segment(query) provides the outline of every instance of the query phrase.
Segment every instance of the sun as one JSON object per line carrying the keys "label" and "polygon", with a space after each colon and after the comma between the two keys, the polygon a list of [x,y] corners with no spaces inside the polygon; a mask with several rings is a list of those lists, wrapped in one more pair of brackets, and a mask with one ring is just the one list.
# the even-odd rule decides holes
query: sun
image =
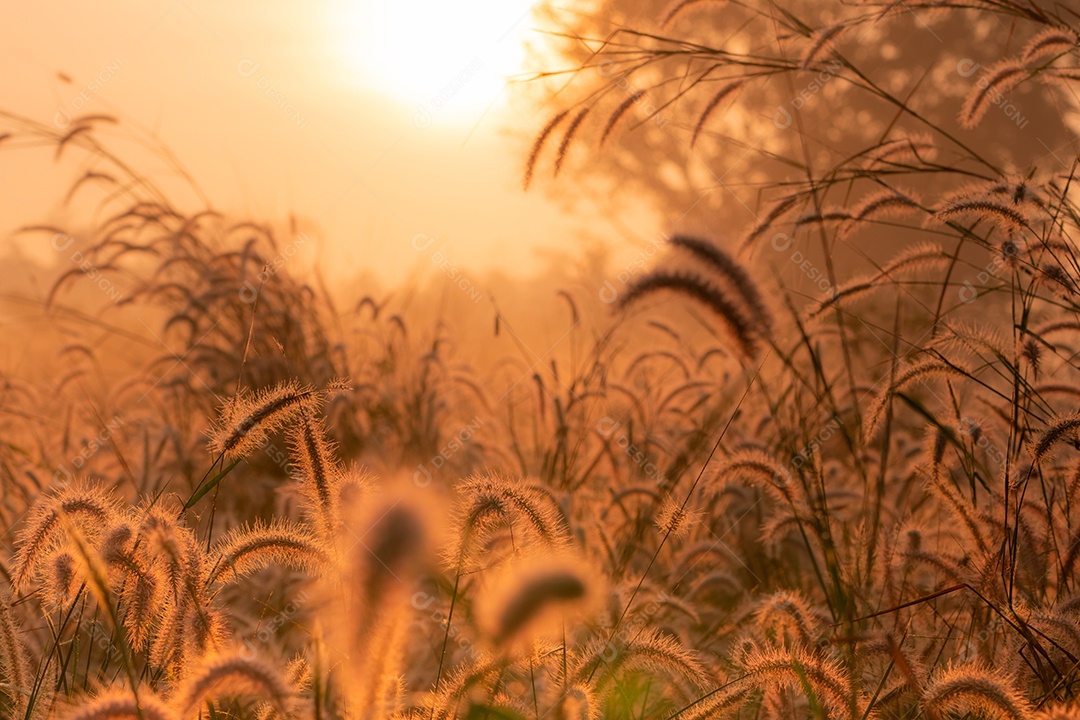
{"label": "sun", "polygon": [[361,0],[350,4],[343,10],[341,51],[345,62],[358,75],[358,81],[412,107],[417,125],[449,118],[477,117],[499,99],[508,78],[521,71],[525,53],[522,39],[531,26],[531,9],[537,0],[467,0],[463,2],[440,0]]}

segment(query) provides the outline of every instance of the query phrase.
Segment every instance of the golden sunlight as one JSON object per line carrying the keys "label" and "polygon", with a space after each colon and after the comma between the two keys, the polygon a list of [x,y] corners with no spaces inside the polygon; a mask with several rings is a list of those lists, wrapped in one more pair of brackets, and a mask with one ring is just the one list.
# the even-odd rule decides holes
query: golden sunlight
{"label": "golden sunlight", "polygon": [[530,25],[530,12],[535,0],[477,0],[467,3],[448,3],[437,0],[416,0],[389,3],[364,1],[340,6],[338,49],[345,64],[356,70],[358,83],[374,88],[399,101],[416,108],[416,125],[425,126],[435,115],[473,120],[499,100],[508,77],[521,72],[525,53],[522,40]]}
{"label": "golden sunlight", "polygon": [[857,2],[850,0],[99,0],[93,3],[25,3],[0,28],[5,87],[0,102],[0,720],[717,720],[783,718],[791,720],[1080,720],[1080,76],[1080,0]]}

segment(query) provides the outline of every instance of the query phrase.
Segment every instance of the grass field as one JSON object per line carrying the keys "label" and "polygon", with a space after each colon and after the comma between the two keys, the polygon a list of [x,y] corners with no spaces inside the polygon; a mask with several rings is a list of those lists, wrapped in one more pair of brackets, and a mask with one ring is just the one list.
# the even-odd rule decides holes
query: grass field
{"label": "grass field", "polygon": [[[696,719],[719,718],[1080,718],[1080,262],[1075,150],[1080,12],[1067,4],[1006,0],[877,3],[681,2],[653,12],[653,24],[590,37],[581,29],[554,37],[573,71],[544,73],[546,124],[521,151],[524,184],[569,190],[605,171],[636,187],[626,164],[660,136],[698,158],[745,157],[734,214],[708,234],[674,231],[629,264],[589,263],[493,294],[461,275],[373,294],[327,287],[290,264],[306,237],[300,230],[177,207],[99,134],[108,117],[77,118],[64,130],[5,112],[5,142],[45,143],[95,161],[70,191],[95,200],[95,214],[24,230],[63,259],[45,298],[4,297],[8,313],[35,303],[50,338],[35,373],[5,373],[0,394],[0,526],[5,527],[0,615],[0,717],[80,720],[222,718]],[[944,74],[888,49],[894,39],[928,28]],[[697,37],[719,17],[735,30],[712,44]]]}

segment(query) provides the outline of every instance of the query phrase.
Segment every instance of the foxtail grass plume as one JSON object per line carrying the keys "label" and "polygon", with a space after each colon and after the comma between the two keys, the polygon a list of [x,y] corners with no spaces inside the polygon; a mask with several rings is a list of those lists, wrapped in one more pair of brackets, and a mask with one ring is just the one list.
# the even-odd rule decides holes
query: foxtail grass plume
{"label": "foxtail grass plume", "polygon": [[863,199],[861,203],[850,211],[850,220],[841,226],[841,237],[846,237],[852,234],[861,224],[880,219],[896,217],[911,213],[920,211],[922,207],[915,193],[910,190],[887,189],[870,195]]}
{"label": "foxtail grass plume", "polygon": [[237,457],[244,456],[264,443],[270,433],[287,425],[306,411],[312,411],[321,405],[321,393],[312,386],[301,386],[294,382],[286,382],[253,394],[245,392],[238,395],[225,404],[221,409],[219,421],[210,434],[210,448],[213,453]]}
{"label": "foxtail grass plume", "polygon": [[977,126],[995,100],[1019,85],[1029,73],[1027,66],[1021,61],[1014,59],[1006,59],[988,68],[968,94],[959,115],[959,121],[962,128],[971,129]]}
{"label": "foxtail grass plume", "polygon": [[635,282],[619,297],[619,307],[624,308],[645,297],[661,291],[669,291],[696,301],[713,311],[722,322],[739,355],[743,357],[753,357],[757,351],[757,331],[745,314],[726,293],[701,276],[694,273],[685,273],[662,271],[655,271]]}
{"label": "foxtail grass plume", "polygon": [[491,558],[483,555],[483,547],[499,528],[510,527],[521,542],[539,542],[547,549],[556,551],[565,547],[568,540],[564,519],[551,496],[531,484],[495,473],[469,477],[457,487],[461,500],[455,507],[450,543],[444,552],[445,563],[452,568],[470,567],[474,564],[486,564]]}
{"label": "foxtail grass plume", "polygon": [[682,235],[673,235],[668,242],[677,250],[688,253],[706,267],[717,274],[724,285],[730,284],[736,291],[735,295],[755,322],[761,325],[765,334],[772,330],[772,316],[755,281],[751,277],[745,267],[713,243],[698,238]]}
{"label": "foxtail grass plume", "polygon": [[609,693],[619,677],[636,670],[644,670],[666,676],[677,684],[684,686],[685,696],[691,696],[705,683],[708,675],[696,653],[688,649],[677,639],[659,629],[645,629],[625,641],[610,640],[602,638],[586,647],[574,663],[576,682],[588,682],[592,677],[594,691],[599,695]]}
{"label": "foxtail grass plume", "polygon": [[271,702],[277,709],[283,709],[293,692],[277,670],[268,663],[256,657],[247,657],[243,651],[229,650],[209,655],[187,670],[170,703],[180,717],[185,717],[205,700],[248,697]]}
{"label": "foxtail grass plume", "polygon": [[688,509],[675,498],[669,495],[665,497],[655,519],[655,525],[664,535],[676,538],[688,535],[701,518],[701,513]]}
{"label": "foxtail grass plume", "polygon": [[779,641],[787,637],[787,645],[795,644],[807,647],[813,647],[821,624],[820,620],[813,611],[810,605],[799,592],[788,590],[782,590],[762,598],[755,611],[755,621],[761,629],[770,635],[775,635]]}
{"label": "foxtail grass plume", "polygon": [[403,484],[399,490],[391,490],[366,499],[346,512],[340,546],[345,549],[342,560],[340,593],[343,600],[340,632],[347,655],[347,669],[354,681],[348,686],[348,698],[357,718],[380,720],[398,711],[401,701],[401,677],[410,621],[414,610],[410,599],[431,562],[431,549],[439,537],[433,511],[411,487]]}
{"label": "foxtail grass plume", "polygon": [[762,485],[781,500],[792,501],[794,473],[768,453],[758,448],[745,448],[735,452],[728,458],[718,463],[715,469],[710,470],[707,480],[709,489],[717,495],[733,483],[742,482],[754,485]]}
{"label": "foxtail grass plume", "polygon": [[567,556],[536,557],[525,555],[512,562],[481,596],[477,611],[481,620],[488,628],[488,634],[496,646],[505,646],[518,639],[533,640],[543,633],[545,618],[557,618],[564,621],[553,625],[552,634],[557,637],[565,625],[566,620],[587,607],[590,596],[596,597],[596,590],[590,587],[594,582],[595,572],[591,572],[584,564]]}
{"label": "foxtail grass plume", "polygon": [[646,90],[637,90],[626,97],[616,108],[609,117],[604,127],[600,137],[600,145],[602,146],[611,134],[621,118],[646,94]]}
{"label": "foxtail grass plume", "polygon": [[[18,717],[25,709],[32,682],[28,657],[21,636],[20,628],[12,610],[10,596],[0,594],[0,678],[4,681],[0,685],[0,691],[7,696],[12,717]],[[0,710],[5,706],[0,704]]]}
{"label": "foxtail grass plume", "polygon": [[959,198],[945,203],[936,210],[933,218],[940,222],[947,222],[956,216],[961,215],[989,221],[1007,233],[1019,232],[1028,226],[1030,222],[1030,217],[1026,212],[1010,203],[1006,203],[992,197],[973,197]]}
{"label": "foxtail grass plume", "polygon": [[852,221],[852,214],[843,210],[822,210],[821,212],[813,211],[805,213],[796,219],[792,229],[795,234],[801,228],[809,225],[814,226],[825,225],[828,223],[839,223],[842,231],[846,225]]}
{"label": "foxtail grass plume", "polygon": [[160,697],[146,688],[141,688],[136,698],[129,689],[109,690],[87,701],[72,705],[64,716],[64,720],[185,720],[181,716],[177,715]]}
{"label": "foxtail grass plume", "polygon": [[754,648],[737,662],[744,675],[744,681],[760,689],[773,687],[786,688],[806,694],[812,704],[824,709],[829,717],[847,717],[852,697],[851,681],[840,662],[812,650],[796,647],[792,648]]}
{"label": "foxtail grass plume", "polygon": [[815,32],[811,37],[811,43],[805,52],[800,64],[800,67],[805,70],[812,66],[823,53],[831,50],[834,42],[847,27],[842,23],[838,23]]}
{"label": "foxtail grass plume", "polygon": [[1055,418],[1040,434],[1033,439],[1030,445],[1030,454],[1037,465],[1052,456],[1052,452],[1056,445],[1065,442],[1071,442],[1075,445],[1077,444],[1076,433],[1080,426],[1080,413],[1072,413]]}
{"label": "foxtail grass plume", "polygon": [[954,378],[961,379],[969,377],[970,373],[960,366],[935,358],[928,358],[912,364],[906,364],[897,371],[891,383],[878,392],[865,418],[865,431],[867,439],[875,436],[883,421],[890,402],[898,391],[916,381],[923,383],[933,380]]}
{"label": "foxtail grass plume", "polygon": [[77,581],[76,565],[74,557],[68,551],[64,550],[53,554],[51,558],[46,564],[42,586],[42,600],[47,606],[58,607],[63,607],[73,600],[75,590],[82,583]]}
{"label": "foxtail grass plume", "polygon": [[272,566],[284,566],[310,573],[315,573],[326,567],[329,561],[329,554],[321,542],[305,526],[286,520],[276,520],[269,524],[257,521],[254,525],[235,528],[219,540],[211,553],[219,558],[208,574],[207,582],[211,584],[236,579]]}
{"label": "foxtail grass plume", "polygon": [[293,475],[296,480],[308,514],[314,519],[324,541],[330,544],[337,533],[339,495],[342,482],[342,471],[338,464],[333,444],[327,438],[323,417],[305,412],[293,424],[289,432],[290,449],[293,460]]}
{"label": "foxtail grass plume", "polygon": [[742,79],[728,82],[721,86],[713,95],[705,105],[698,118],[693,130],[690,145],[691,149],[695,146],[699,136],[709,118],[717,107],[728,97],[743,86],[744,82]]}
{"label": "foxtail grass plume", "polygon": [[866,154],[866,164],[867,168],[931,161],[936,157],[937,147],[932,136],[928,133],[911,133],[882,143]]}
{"label": "foxtail grass plume", "polygon": [[790,195],[780,199],[774,203],[764,215],[760,216],[755,224],[748,232],[742,242],[742,247],[746,247],[771,228],[778,219],[790,212],[800,197],[796,195]]}
{"label": "foxtail grass plume", "polygon": [[523,182],[523,187],[527,190],[531,183],[540,154],[547,139],[564,118],[569,114],[570,110],[566,109],[556,114],[541,131],[535,140],[527,160],[526,165]]}
{"label": "foxtail grass plume", "polygon": [[582,124],[589,114],[592,108],[591,105],[585,107],[574,116],[566,130],[558,148],[555,159],[553,173],[557,176],[560,172],[568,151]]}
{"label": "foxtail grass plume", "polygon": [[62,518],[67,518],[91,539],[98,536],[103,528],[107,528],[118,519],[116,502],[95,486],[77,483],[55,493],[44,500],[35,504],[18,534],[18,548],[12,564],[12,586],[16,592],[20,592],[35,574],[54,548],[60,545],[65,535],[62,525]]}
{"label": "foxtail grass plume", "polygon": [[1032,705],[1012,684],[1009,678],[996,671],[977,665],[966,665],[947,668],[933,673],[923,689],[922,703],[925,708],[939,712],[962,713],[978,712],[981,716],[997,720],[1030,720],[1034,715]]}
{"label": "foxtail grass plume", "polygon": [[1049,56],[1063,54],[1074,50],[1077,46],[1077,35],[1071,30],[1067,28],[1050,28],[1035,35],[1025,46],[1021,54],[1021,60],[1026,63],[1031,63]]}

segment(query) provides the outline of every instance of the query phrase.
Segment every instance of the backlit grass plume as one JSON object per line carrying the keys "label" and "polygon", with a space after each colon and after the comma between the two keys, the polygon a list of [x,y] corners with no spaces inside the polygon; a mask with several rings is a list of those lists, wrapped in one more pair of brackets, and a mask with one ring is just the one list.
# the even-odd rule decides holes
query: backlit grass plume
{"label": "backlit grass plume", "polygon": [[911,133],[882,143],[866,154],[866,161],[868,166],[873,167],[882,165],[918,162],[927,162],[935,158],[937,147],[934,142],[933,136],[927,133]]}
{"label": "backlit grass plume", "polygon": [[713,311],[714,316],[722,321],[722,325],[740,356],[751,357],[756,354],[758,346],[757,331],[743,310],[732,300],[731,296],[697,273],[655,271],[633,283],[619,299],[620,307],[626,307],[646,297],[662,291],[667,291],[695,301]]}
{"label": "backlit grass plume", "polygon": [[523,182],[524,189],[528,189],[532,181],[536,165],[542,150],[548,138],[565,117],[569,114],[569,110],[564,110],[554,116],[541,131],[534,142],[532,149],[527,159]]}
{"label": "backlit grass plume", "polygon": [[755,621],[764,631],[778,640],[787,639],[789,644],[793,643],[807,647],[814,645],[821,623],[806,599],[796,592],[783,590],[763,598],[755,612]]}
{"label": "backlit grass plume", "polygon": [[1006,720],[1028,720],[1034,716],[1032,704],[1013,687],[1008,677],[984,667],[974,665],[952,667],[935,672],[923,688],[922,705],[929,710],[947,712],[977,712],[985,717]]}
{"label": "backlit grass plume", "polygon": [[623,116],[645,95],[645,91],[639,90],[628,95],[615,109],[609,117],[604,127],[600,137],[600,144],[603,145],[611,134]]}
{"label": "backlit grass plume", "polygon": [[371,498],[351,508],[340,543],[345,549],[341,574],[342,621],[346,624],[342,633],[347,655],[346,666],[352,680],[346,688],[352,717],[380,720],[399,711],[402,703],[401,686],[409,625],[414,609],[410,600],[430,559],[431,547],[436,535],[432,523],[416,497],[402,494]]}
{"label": "backlit grass plume", "polygon": [[480,612],[483,620],[489,627],[489,633],[495,645],[503,645],[522,635],[525,630],[536,625],[543,616],[582,606],[591,593],[589,586],[594,581],[588,577],[586,568],[579,563],[530,557],[526,556],[513,564],[488,592]]}
{"label": "backlit grass plume", "polygon": [[959,122],[964,129],[971,129],[979,124],[996,98],[1000,97],[1012,90],[1026,78],[1030,72],[1025,64],[1015,59],[1006,59],[987,69],[968,94],[959,115]]}
{"label": "backlit grass plume", "polygon": [[211,552],[219,558],[208,574],[207,583],[230,581],[268,567],[290,567],[307,572],[314,573],[326,567],[329,560],[329,554],[317,538],[304,526],[279,519],[271,524],[256,523],[250,527],[241,527],[233,529],[214,546]]}
{"label": "backlit grass plume", "polygon": [[727,253],[713,243],[701,239],[683,235],[674,235],[668,241],[674,248],[688,253],[718,275],[719,282],[725,285],[729,284],[736,290],[738,299],[743,303],[748,314],[768,332],[772,327],[771,311],[767,306],[758,285],[751,277],[743,265],[737,262]]}
{"label": "backlit grass plume", "polygon": [[319,407],[322,399],[319,391],[312,387],[299,385],[294,382],[288,382],[254,394],[242,393],[225,404],[221,409],[221,416],[210,437],[210,450],[216,454],[243,456],[263,444],[270,433],[288,425],[305,412]]}
{"label": "backlit grass plume", "polygon": [[269,702],[279,709],[284,708],[292,693],[291,689],[277,670],[259,658],[245,657],[241,651],[226,651],[208,655],[185,672],[184,680],[177,688],[170,703],[180,718],[188,717],[204,700],[217,700],[221,698],[239,698],[248,697]]}
{"label": "backlit grass plume", "polygon": [[331,443],[327,438],[322,418],[304,411],[297,419],[290,431],[289,437],[294,463],[293,473],[309,513],[315,519],[323,538],[332,539],[337,533],[339,492],[342,481],[342,472],[339,466]]}
{"label": "backlit grass plume", "polygon": [[1076,445],[1075,434],[1080,427],[1080,413],[1073,413],[1053,419],[1033,440],[1029,449],[1034,462],[1039,463],[1050,457],[1052,452],[1056,445],[1071,441]]}
{"label": "backlit grass plume", "polygon": [[468,478],[457,487],[461,500],[456,508],[451,543],[444,554],[449,566],[455,567],[480,561],[487,544],[501,528],[509,527],[522,542],[538,542],[552,550],[563,549],[567,539],[564,523],[550,496],[525,482],[493,473]]}
{"label": "backlit grass plume", "polygon": [[21,591],[47,558],[50,551],[59,545],[65,536],[61,518],[68,518],[90,537],[95,537],[104,529],[117,520],[116,503],[97,487],[87,484],[76,483],[55,493],[43,502],[37,503],[24,522],[18,534],[18,549],[12,564],[12,587],[17,592]]}
{"label": "backlit grass plume", "polygon": [[675,683],[684,687],[684,692],[689,695],[706,680],[706,672],[698,657],[675,638],[657,629],[643,631],[632,638],[611,645],[605,641],[588,645],[574,663],[574,676],[578,682],[594,682],[593,686],[598,693],[612,692],[619,679],[636,670],[645,670],[651,673],[663,674]]}
{"label": "backlit grass plume", "polygon": [[22,638],[21,630],[12,611],[11,598],[5,594],[0,596],[0,676],[4,682],[2,686],[6,704],[0,704],[0,709],[6,708],[12,717],[16,717],[24,711],[31,686],[31,669],[28,656]]}
{"label": "backlit grass plume", "polygon": [[[556,262],[536,283],[491,275],[492,305],[446,265],[448,284],[410,281],[330,288],[291,260],[317,218],[268,224],[202,207],[185,210],[112,148],[101,116],[72,117],[70,128],[0,112],[0,147],[54,149],[83,171],[64,207],[76,229],[39,225],[24,230],[38,248],[73,243],[58,261],[38,343],[61,337],[55,366],[0,371],[0,525],[7,530],[0,609],[0,717],[24,720],[349,720],[843,718],[1076,718],[1080,601],[1080,208],[1074,162],[1079,18],[1060,2],[676,2],[665,7],[601,0],[587,12],[540,8],[558,27],[544,34],[539,70],[538,132],[521,148],[526,187],[547,159],[567,196],[601,203],[591,236],[617,224],[643,234],[654,220],[674,234],[645,248],[580,249],[582,263]],[[0,304],[21,320],[33,302],[5,289]],[[23,348],[21,322],[4,325],[11,348]],[[146,322],[160,323],[160,340],[142,344]]]}
{"label": "backlit grass plume", "polygon": [[1077,36],[1071,29],[1061,27],[1057,28],[1049,28],[1032,37],[1025,46],[1021,54],[1021,60],[1026,63],[1031,63],[1047,57],[1066,53],[1076,49],[1077,45]]}
{"label": "backlit grass plume", "polygon": [[183,720],[163,700],[151,691],[144,689],[136,696],[127,691],[118,689],[104,692],[89,700],[74,705],[62,716],[64,720]]}
{"label": "backlit grass plume", "polygon": [[755,649],[746,654],[738,663],[746,682],[761,690],[773,688],[785,688],[805,694],[812,708],[817,708],[829,717],[847,717],[852,706],[865,705],[865,699],[854,698],[851,681],[843,667],[837,660],[823,656],[814,650],[773,648],[775,649]]}
{"label": "backlit grass plume", "polygon": [[726,83],[721,86],[705,105],[698,118],[693,130],[690,145],[692,148],[696,145],[698,138],[710,117],[719,105],[727,98],[742,87],[744,81],[740,80],[736,80]]}

